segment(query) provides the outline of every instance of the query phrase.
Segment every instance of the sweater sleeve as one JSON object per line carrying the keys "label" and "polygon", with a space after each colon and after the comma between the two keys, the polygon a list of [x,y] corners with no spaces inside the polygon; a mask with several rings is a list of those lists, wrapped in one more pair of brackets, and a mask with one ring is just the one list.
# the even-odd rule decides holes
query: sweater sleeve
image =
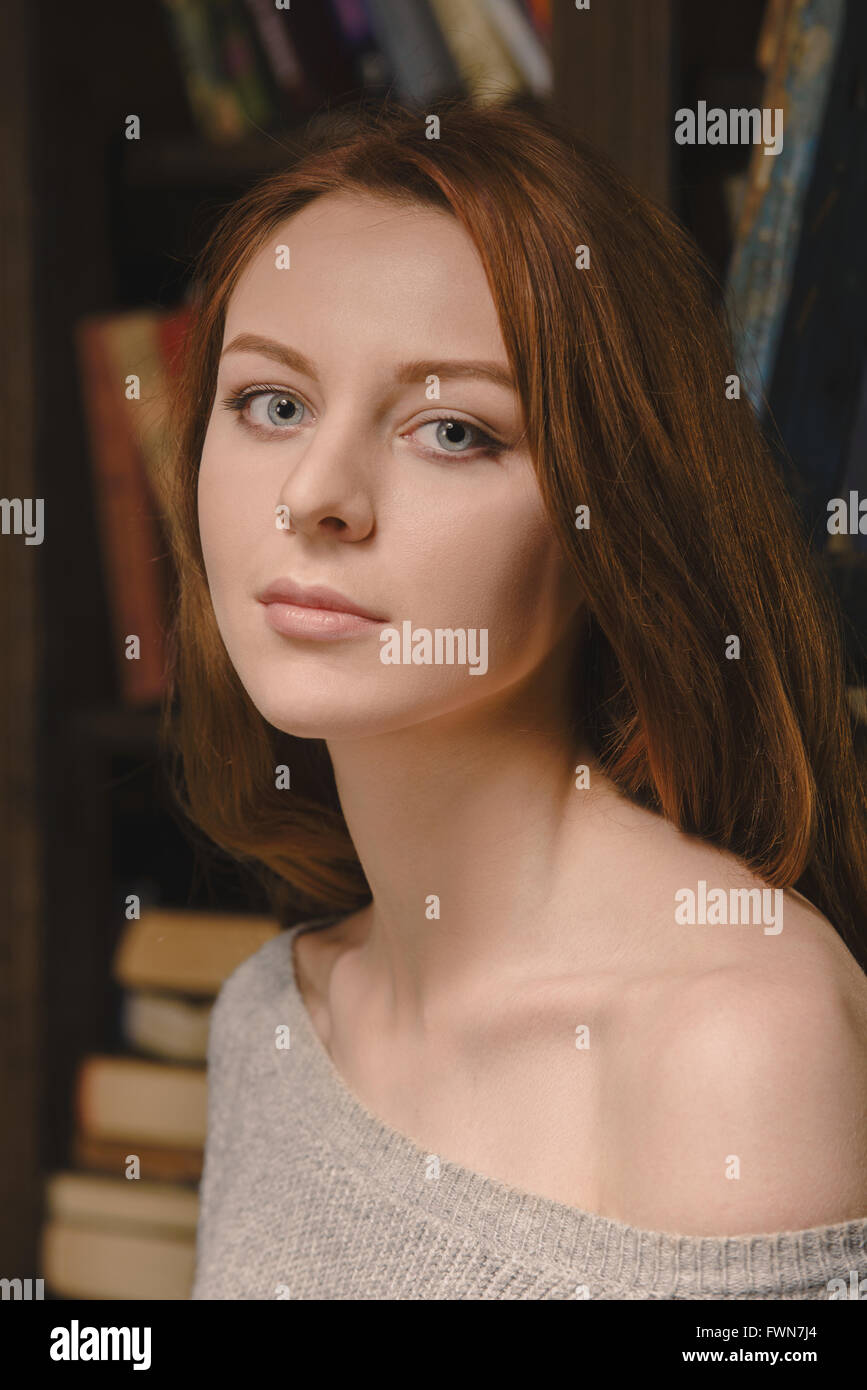
{"label": "sweater sleeve", "polygon": [[207,1049],[207,1129],[202,1176],[199,1187],[199,1204],[196,1240],[196,1272],[191,1299],[210,1297],[203,1289],[202,1269],[214,1267],[211,1248],[216,1238],[216,1218],[232,1168],[230,1157],[233,1135],[233,1118],[243,1062],[237,1018],[233,1006],[236,989],[233,976],[224,982],[212,1008]]}

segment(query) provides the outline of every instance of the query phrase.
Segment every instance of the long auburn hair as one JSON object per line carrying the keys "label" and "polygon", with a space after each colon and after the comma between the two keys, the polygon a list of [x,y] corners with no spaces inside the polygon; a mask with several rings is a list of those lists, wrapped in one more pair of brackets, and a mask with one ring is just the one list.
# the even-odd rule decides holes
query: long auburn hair
{"label": "long auburn hair", "polygon": [[[544,504],[586,602],[587,625],[574,678],[574,718],[608,777],[631,799],[734,855],[772,887],[794,887],[823,912],[867,969],[867,777],[856,759],[837,610],[746,398],[730,400],[733,351],[715,279],[694,242],[672,217],[638,192],[605,157],[551,121],[515,107],[480,108],[460,101],[440,105],[440,138],[428,139],[424,115],[389,105],[341,122],[287,154],[287,167],[258,184],[225,211],[197,263],[193,312],[172,409],[172,429],[159,489],[179,580],[170,645],[171,675],[162,728],[179,804],[206,837],[261,873],[284,920],[356,910],[372,896],[341,811],[325,741],[293,738],[267,724],[242,688],[218,632],[206,580],[197,520],[197,473],[215,388],[227,303],[242,271],[279,223],[321,195],[339,191],[365,193],[448,210],[464,225],[484,265],[525,415],[528,442]],[[292,792],[275,788],[275,765],[292,765]],[[575,509],[590,508],[590,528],[576,530]],[[740,659],[725,655],[730,634],[740,639]],[[577,247],[589,248],[589,268],[576,268]]]}

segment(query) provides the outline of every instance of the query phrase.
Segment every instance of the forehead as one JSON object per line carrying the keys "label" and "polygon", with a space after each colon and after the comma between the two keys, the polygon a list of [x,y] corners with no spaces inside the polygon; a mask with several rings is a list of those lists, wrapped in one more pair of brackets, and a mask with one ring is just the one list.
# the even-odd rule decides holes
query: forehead
{"label": "forehead", "polygon": [[228,304],[225,333],[226,341],[236,332],[254,331],[285,339],[292,327],[321,339],[330,333],[361,335],[390,334],[403,342],[432,335],[444,338],[449,349],[497,351],[504,357],[498,318],[482,263],[472,240],[455,216],[439,209],[346,192],[322,196],[274,228],[243,272]]}

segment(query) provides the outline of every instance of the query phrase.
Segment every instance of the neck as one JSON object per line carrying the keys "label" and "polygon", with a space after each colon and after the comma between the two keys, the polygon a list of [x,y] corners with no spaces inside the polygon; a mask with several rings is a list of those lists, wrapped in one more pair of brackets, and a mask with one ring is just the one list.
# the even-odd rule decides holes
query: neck
{"label": "neck", "polygon": [[[328,743],[344,817],[373,894],[371,905],[360,914],[366,930],[359,960],[372,990],[380,990],[393,1020],[415,1026],[459,1012],[520,980],[606,966],[623,950],[626,927],[613,938],[611,925],[624,889],[624,863],[635,847],[630,839],[636,818],[650,815],[622,797],[572,730],[566,654],[554,651],[546,665],[521,684],[471,707],[386,734]],[[590,769],[590,788],[576,788],[576,767],[582,763]]]}

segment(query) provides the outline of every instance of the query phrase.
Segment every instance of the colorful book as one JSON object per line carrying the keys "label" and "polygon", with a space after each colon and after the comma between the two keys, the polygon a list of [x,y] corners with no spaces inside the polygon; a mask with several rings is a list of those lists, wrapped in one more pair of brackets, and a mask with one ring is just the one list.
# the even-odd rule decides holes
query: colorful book
{"label": "colorful book", "polygon": [[242,138],[246,131],[245,114],[239,92],[223,68],[211,0],[163,0],[182,72],[193,117],[205,139],[218,144],[230,143]]}
{"label": "colorful book", "polygon": [[[161,698],[166,680],[165,636],[169,577],[159,516],[142,449],[131,427],[125,382],[112,347],[113,318],[93,316],[80,321],[74,330],[90,444],[90,457],[106,587],[113,624],[115,663],[122,700],[131,705],[146,705]],[[139,656],[127,658],[129,636],[139,638]]]}
{"label": "colorful book", "polygon": [[524,0],[524,7],[536,30],[546,45],[550,45],[552,30],[552,0]]}
{"label": "colorful book", "polygon": [[276,114],[275,90],[270,71],[257,45],[254,26],[241,0],[208,0],[210,8],[221,72],[235,93],[242,113],[244,135],[263,130],[273,124]]}
{"label": "colorful book", "polygon": [[[867,259],[864,254],[865,176],[867,169],[867,105],[851,99],[864,77],[864,56],[867,51],[867,6],[846,5],[842,30],[834,44],[835,56],[808,184],[800,215],[801,224],[768,392],[769,413],[785,449],[780,464],[799,505],[808,531],[820,548],[830,540],[827,530],[829,498],[849,495],[845,482],[857,420],[867,318]],[[852,576],[846,607],[863,643],[867,635],[856,595],[863,582]],[[822,52],[832,46],[831,35],[824,36]],[[848,537],[857,550],[860,534]]]}
{"label": "colorful book", "polygon": [[307,77],[289,25],[284,22],[284,13],[276,10],[273,0],[246,0],[247,10],[258,34],[259,46],[268,63],[276,89],[283,97],[289,111],[303,112],[311,110],[316,100],[316,94]]}
{"label": "colorful book", "polygon": [[[83,318],[76,329],[76,342],[90,444],[91,463],[108,601],[113,620],[117,670],[121,698],[130,705],[150,704],[162,697],[165,684],[165,642],[172,571],[161,515],[158,472],[167,444],[167,411],[170,389],[179,370],[190,319],[188,306],[170,310],[144,310]],[[140,638],[139,658],[126,658],[126,639],[133,634]]]}
{"label": "colorful book", "polygon": [[756,48],[756,65],[766,77],[774,68],[785,31],[788,14],[795,0],[765,0],[764,12]]}
{"label": "colorful book", "polygon": [[783,144],[779,154],[766,154],[761,143],[753,148],[747,189],[728,275],[727,304],[734,334],[738,371],[745,391],[757,413],[763,413],[763,399],[769,391],[802,228],[802,218],[845,15],[845,0],[795,0],[788,11],[784,30],[763,98],[763,108],[783,113]]}
{"label": "colorful book", "polygon": [[540,100],[550,98],[553,86],[553,74],[550,56],[518,0],[481,0],[482,7],[501,42],[505,47],[528,89]]}
{"label": "colorful book", "polygon": [[352,56],[359,84],[368,91],[385,92],[393,82],[394,74],[386,56],[377,42],[371,23],[365,0],[331,0],[332,8],[346,47]]}
{"label": "colorful book", "polygon": [[480,0],[431,0],[432,7],[465,87],[479,103],[502,101],[523,89],[524,83],[518,68],[506,43]]}
{"label": "colorful book", "polygon": [[163,357],[160,330],[161,317],[151,310],[141,310],[115,315],[105,320],[103,327],[105,347],[111,363],[115,379],[123,385],[131,375],[137,377],[139,384],[138,398],[121,391],[122,406],[126,413],[129,431],[141,450],[152,495],[156,496],[157,479],[165,440],[166,416],[169,394],[169,381]]}
{"label": "colorful book", "polygon": [[423,107],[440,97],[456,94],[461,90],[460,76],[451,52],[428,0],[367,0],[370,22],[377,41],[387,58],[395,75],[396,94],[409,105]]}

